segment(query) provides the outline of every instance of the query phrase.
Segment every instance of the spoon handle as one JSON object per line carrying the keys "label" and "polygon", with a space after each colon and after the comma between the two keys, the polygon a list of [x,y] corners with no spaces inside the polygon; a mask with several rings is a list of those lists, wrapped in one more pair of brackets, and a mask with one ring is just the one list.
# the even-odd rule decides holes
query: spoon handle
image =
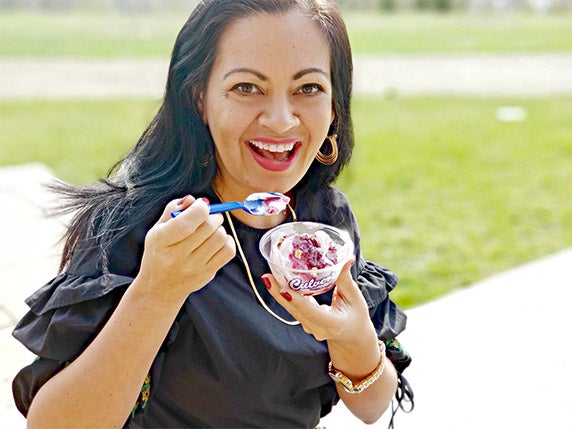
{"label": "spoon handle", "polygon": [[[209,207],[209,214],[222,213],[228,211],[239,209],[245,209],[244,205],[239,202],[229,202],[225,203],[214,204]],[[170,213],[171,217],[174,218],[180,214],[184,210],[177,210]]]}
{"label": "spoon handle", "polygon": [[222,213],[228,211],[239,209],[243,209],[244,205],[239,202],[235,201],[233,202],[229,202],[210,205],[209,214]]}

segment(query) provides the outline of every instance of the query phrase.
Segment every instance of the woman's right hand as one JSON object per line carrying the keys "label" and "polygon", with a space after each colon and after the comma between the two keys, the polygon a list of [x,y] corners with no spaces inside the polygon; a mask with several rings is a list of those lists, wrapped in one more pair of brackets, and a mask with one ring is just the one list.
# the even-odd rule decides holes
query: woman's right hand
{"label": "woman's right hand", "polygon": [[[137,283],[157,304],[162,303],[169,305],[181,305],[188,295],[200,289],[213,279],[217,271],[232,259],[236,252],[235,241],[226,232],[222,225],[224,217],[220,214],[209,215],[209,205],[207,200],[187,196],[179,200],[174,200],[168,203],[160,219],[148,232],[145,239],[145,246]],[[177,209],[183,211],[173,219],[169,214]]]}
{"label": "woman's right hand", "polygon": [[[208,203],[189,196],[167,204],[160,220],[147,232],[140,271],[97,336],[73,362],[55,375],[40,388],[31,405],[28,415],[28,428],[44,428],[47,424],[52,428],[64,428],[75,427],[81,422],[81,427],[122,427],[140,393],[142,384],[166,336],[187,296],[203,287],[215,276],[216,272],[235,255],[235,243],[222,226],[222,215],[209,215]],[[176,210],[184,210],[175,218],[171,218],[170,213]]]}

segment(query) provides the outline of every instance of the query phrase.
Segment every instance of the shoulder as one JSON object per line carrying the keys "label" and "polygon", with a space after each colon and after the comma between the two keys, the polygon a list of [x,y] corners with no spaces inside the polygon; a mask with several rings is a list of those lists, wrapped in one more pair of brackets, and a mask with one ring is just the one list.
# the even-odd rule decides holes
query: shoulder
{"label": "shoulder", "polygon": [[307,191],[303,191],[296,195],[296,212],[301,220],[309,220],[326,223],[331,225],[338,226],[354,223],[354,218],[348,198],[343,192],[336,188],[331,186],[327,186],[315,190]]}
{"label": "shoulder", "polygon": [[102,235],[97,229],[78,240],[73,253],[68,267],[68,271],[75,274],[86,276],[95,276],[105,273],[112,273],[127,276],[135,277],[138,271],[143,251],[145,236],[156,220],[150,217],[131,226],[124,225],[119,227],[117,233],[110,237],[106,243],[101,242]]}

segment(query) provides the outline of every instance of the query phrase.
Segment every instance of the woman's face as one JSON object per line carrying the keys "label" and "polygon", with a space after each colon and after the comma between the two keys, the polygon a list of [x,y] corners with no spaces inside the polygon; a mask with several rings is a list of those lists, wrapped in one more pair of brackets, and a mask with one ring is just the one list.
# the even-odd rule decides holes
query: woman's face
{"label": "woman's face", "polygon": [[292,189],[305,174],[326,137],[330,125],[334,119],[330,73],[330,56],[328,42],[315,23],[295,9],[284,15],[255,15],[237,20],[226,29],[220,41],[218,56],[213,66],[206,90],[201,99],[203,119],[209,127],[215,144],[218,170],[214,188],[226,199],[241,199],[251,192],[275,191],[285,193]]}

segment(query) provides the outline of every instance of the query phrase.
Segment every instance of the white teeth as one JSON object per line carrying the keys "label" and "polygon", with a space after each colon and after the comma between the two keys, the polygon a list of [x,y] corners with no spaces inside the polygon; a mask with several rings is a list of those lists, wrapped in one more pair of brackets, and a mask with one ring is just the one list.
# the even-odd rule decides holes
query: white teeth
{"label": "white teeth", "polygon": [[255,141],[249,141],[249,143],[258,148],[264,150],[277,153],[282,152],[291,151],[294,147],[295,143],[283,144],[269,144],[261,142]]}

